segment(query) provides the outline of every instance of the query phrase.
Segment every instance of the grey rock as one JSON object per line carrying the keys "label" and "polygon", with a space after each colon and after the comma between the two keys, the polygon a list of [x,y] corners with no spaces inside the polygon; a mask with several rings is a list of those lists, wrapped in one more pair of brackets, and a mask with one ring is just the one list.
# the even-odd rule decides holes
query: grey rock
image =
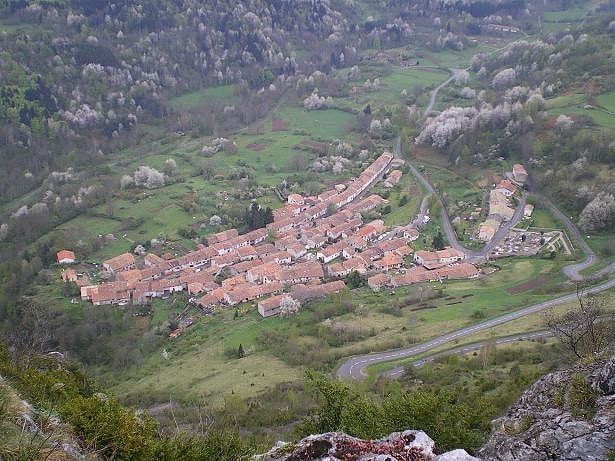
{"label": "grey rock", "polygon": [[468,454],[465,450],[461,449],[456,449],[440,455],[435,458],[434,461],[480,461],[479,459]]}
{"label": "grey rock", "polygon": [[[483,460],[514,461],[578,460],[593,461],[608,459],[609,453],[615,449],[615,395],[613,395],[613,380],[615,380],[615,356],[605,362],[584,366],[580,366],[546,375],[527,389],[505,415],[492,423],[494,433],[477,454]],[[566,402],[559,408],[555,403],[553,397],[557,394],[561,395],[568,390],[570,378],[577,373],[584,374],[589,385],[598,391],[594,415],[586,419],[573,415]]]}

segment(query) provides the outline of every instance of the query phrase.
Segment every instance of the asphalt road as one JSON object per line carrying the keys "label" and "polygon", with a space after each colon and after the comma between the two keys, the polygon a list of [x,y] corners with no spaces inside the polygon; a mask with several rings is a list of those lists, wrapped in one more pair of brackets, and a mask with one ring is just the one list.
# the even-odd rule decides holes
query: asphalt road
{"label": "asphalt road", "polygon": [[[440,196],[432,185],[416,167],[409,162],[407,162],[408,167],[417,180],[424,186],[427,191],[436,197],[440,205],[440,219],[443,229],[449,243],[452,247],[464,253],[468,262],[475,263],[485,262],[488,258],[489,254],[505,237],[511,228],[515,226],[523,216],[524,207],[526,203],[526,199],[525,195],[522,196],[511,220],[501,225],[494,237],[479,250],[472,250],[465,247],[460,243],[450,219],[446,211],[446,208]],[[401,158],[401,143],[398,137],[395,143],[394,148],[394,155]]]}
{"label": "asphalt road", "polygon": [[[364,379],[367,375],[366,368],[377,363],[389,361],[421,354],[442,345],[455,341],[460,338],[557,305],[575,300],[578,294],[572,293],[551,300],[529,306],[507,314],[439,336],[428,341],[405,348],[373,353],[349,358],[338,368],[337,375],[339,379]],[[440,219],[445,233],[451,246],[465,253],[469,262],[484,262],[492,250],[508,232],[521,219],[526,201],[525,194],[520,200],[513,218],[501,227],[491,240],[479,250],[470,250],[460,244],[440,196],[431,184],[411,163],[406,163],[416,178],[430,194],[434,195],[440,203]],[[569,279],[575,281],[582,280],[583,276],[579,272],[595,263],[597,258],[576,227],[559,209],[543,196],[537,196],[565,226],[587,256],[583,262],[564,267],[564,272]],[[432,110],[438,91],[453,80],[457,71],[451,69],[452,76],[432,91],[429,103],[425,111],[426,116]],[[615,278],[587,289],[586,294],[601,292],[615,287]],[[394,144],[394,156],[401,158],[401,140],[398,136]],[[615,271],[615,262],[597,273],[597,275],[606,275]],[[523,335],[517,337],[501,338],[495,342],[508,342],[520,339]],[[461,353],[471,350],[469,345],[452,350]],[[389,371],[388,375],[394,377],[401,371],[397,368]],[[414,362],[422,365],[428,357]],[[432,360],[439,355],[434,353]]]}
{"label": "asphalt road", "polygon": [[[451,349],[433,354],[411,362],[410,365],[419,368],[423,366],[427,363],[433,362],[437,358],[455,354],[463,354],[481,349],[486,342],[485,341],[473,343],[464,345]],[[541,331],[537,332],[527,333],[497,338],[493,339],[495,344],[502,344],[519,341],[539,339],[552,336],[551,331]],[[405,373],[405,367],[396,367],[383,374],[389,378],[398,378]]]}
{"label": "asphalt road", "polygon": [[568,265],[563,268],[564,273],[570,280],[577,281],[584,280],[584,276],[579,272],[591,266],[598,261],[598,258],[586,242],[577,227],[570,219],[547,198],[541,195],[536,194],[535,197],[555,215],[566,227],[571,237],[575,240],[586,256],[585,260],[579,263]]}
{"label": "asphalt road", "polygon": [[[338,378],[344,379],[348,378],[361,379],[367,377],[366,368],[377,363],[389,361],[420,354],[463,337],[522,317],[532,313],[539,312],[563,303],[574,301],[577,296],[576,292],[550,300],[529,306],[522,309],[499,316],[489,320],[448,333],[419,344],[404,348],[352,357],[343,363],[337,371]],[[598,293],[615,287],[615,278],[587,289],[586,294]]]}

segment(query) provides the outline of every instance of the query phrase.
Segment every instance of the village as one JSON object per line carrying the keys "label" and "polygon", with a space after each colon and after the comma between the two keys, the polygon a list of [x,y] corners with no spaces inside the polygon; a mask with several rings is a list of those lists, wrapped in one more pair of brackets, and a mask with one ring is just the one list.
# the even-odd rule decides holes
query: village
{"label": "village", "polygon": [[[381,219],[363,222],[362,214],[386,203],[385,198],[367,192],[377,182],[383,179],[385,187],[393,187],[400,180],[402,173],[398,168],[403,162],[384,152],[357,177],[333,187],[316,196],[289,195],[285,206],[274,210],[274,221],[261,228],[240,235],[236,229],[229,229],[209,236],[196,250],[180,256],[165,258],[150,252],[140,257],[125,253],[104,261],[101,267],[107,281],[93,284],[87,276],[70,267],[63,270],[62,280],[78,284],[82,299],[95,305],[114,304],[146,304],[154,298],[165,298],[176,292],[187,292],[192,302],[204,309],[256,301],[259,314],[268,317],[299,306],[307,301],[339,292],[346,287],[345,277],[354,272],[366,278],[368,286],[374,290],[428,281],[477,277],[480,271],[473,265],[463,261],[465,254],[452,248],[430,251],[414,251],[410,244],[419,237],[419,231],[412,225],[387,228]],[[57,254],[59,264],[70,264],[76,261],[73,251],[63,250]]]}

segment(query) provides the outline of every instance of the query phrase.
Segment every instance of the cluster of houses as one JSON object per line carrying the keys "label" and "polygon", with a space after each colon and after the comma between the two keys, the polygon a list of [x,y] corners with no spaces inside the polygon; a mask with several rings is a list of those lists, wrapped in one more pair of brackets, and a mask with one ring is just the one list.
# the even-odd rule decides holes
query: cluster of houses
{"label": "cluster of houses", "polygon": [[[523,165],[519,164],[515,164],[509,179],[503,179],[490,191],[489,202],[489,213],[486,220],[479,225],[478,234],[478,239],[487,242],[491,241],[503,222],[507,222],[511,220],[514,215],[515,211],[511,203],[511,198],[518,192],[518,188],[523,186],[527,179],[527,173]],[[525,214],[531,214],[533,207],[529,206],[524,211]]]}
{"label": "cluster of houses", "polygon": [[[396,162],[391,154],[383,153],[357,177],[344,184],[338,184],[317,196],[305,197],[299,194],[289,194],[287,205],[274,211],[274,221],[265,227],[241,235],[234,228],[209,236],[207,245],[181,256],[164,258],[148,252],[138,264],[134,255],[126,253],[104,261],[102,267],[111,281],[95,285],[69,267],[63,273],[63,278],[80,286],[82,299],[97,305],[106,304],[148,303],[153,298],[170,296],[174,292],[187,291],[200,307],[231,306],[246,302],[258,302],[258,312],[265,317],[278,314],[287,306],[298,305],[308,300],[329,295],[345,288],[342,278],[354,271],[360,274],[393,275],[382,286],[390,284],[399,285],[434,279],[472,277],[478,275],[478,270],[469,264],[460,264],[464,254],[450,248],[436,252],[413,251],[409,244],[419,236],[418,231],[410,226],[387,229],[382,220],[364,222],[361,214],[387,202],[380,195],[366,193],[371,186],[386,175],[385,182],[396,171],[392,180],[397,183],[402,174],[398,170],[388,171]],[[417,266],[407,270],[412,253]],[[417,275],[424,270],[428,275]]]}

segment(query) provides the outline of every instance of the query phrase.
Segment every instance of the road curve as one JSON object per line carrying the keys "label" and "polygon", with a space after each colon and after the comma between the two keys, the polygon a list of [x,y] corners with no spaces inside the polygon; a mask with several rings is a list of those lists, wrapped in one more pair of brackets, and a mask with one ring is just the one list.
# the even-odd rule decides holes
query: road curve
{"label": "road curve", "polygon": [[[523,308],[474,325],[469,326],[440,336],[419,344],[404,348],[352,357],[345,361],[337,371],[337,377],[341,379],[351,378],[356,379],[364,379],[367,375],[366,368],[377,363],[389,361],[417,355],[460,338],[519,318],[567,302],[574,301],[577,296],[576,292]],[[586,293],[598,293],[615,287],[615,279],[587,288]]]}
{"label": "road curve", "polygon": [[599,259],[594,252],[589,246],[574,223],[558,208],[545,196],[535,194],[535,198],[544,206],[548,208],[564,225],[567,229],[571,237],[574,238],[579,246],[586,255],[586,259],[582,262],[568,265],[563,268],[564,273],[570,280],[577,281],[583,280],[584,278],[580,272],[596,263]]}
{"label": "road curve", "polygon": [[[480,350],[487,341],[479,341],[479,342],[462,345],[455,348],[450,349],[430,355],[414,361],[409,364],[415,367],[419,368],[428,363],[433,361],[437,358],[455,354],[462,354],[473,351]],[[549,337],[553,335],[550,331],[539,331],[496,338],[492,339],[495,344],[503,344],[518,341],[531,340],[541,338]],[[398,378],[405,373],[405,367],[400,366],[387,371],[382,375],[390,378]]]}

